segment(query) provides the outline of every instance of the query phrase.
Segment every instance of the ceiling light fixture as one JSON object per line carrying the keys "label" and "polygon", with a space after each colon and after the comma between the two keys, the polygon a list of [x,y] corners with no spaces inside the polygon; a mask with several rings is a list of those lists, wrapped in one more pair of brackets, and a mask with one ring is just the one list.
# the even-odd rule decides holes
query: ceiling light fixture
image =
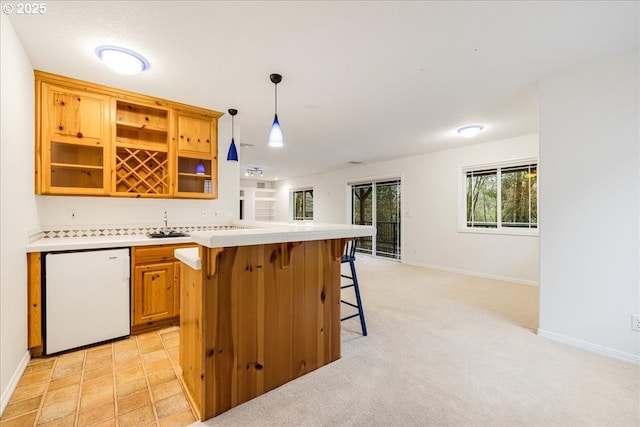
{"label": "ceiling light fixture", "polygon": [[245,176],[249,176],[253,177],[254,176],[258,176],[263,177],[264,175],[264,171],[261,169],[256,167],[252,167],[254,168],[246,169],[245,174]]}
{"label": "ceiling light fixture", "polygon": [[484,130],[485,126],[478,124],[472,124],[474,125],[469,125],[461,127],[457,129],[457,133],[466,138],[469,138],[477,136],[480,132]]}
{"label": "ceiling light fixture", "polygon": [[117,73],[127,75],[131,75],[139,73],[149,68],[150,66],[149,62],[139,54],[131,50],[115,46],[101,46],[96,49],[96,53],[105,64]]}
{"label": "ceiling light fixture", "polygon": [[282,81],[282,76],[279,74],[271,74],[270,77],[271,82],[275,84],[275,115],[271,130],[269,136],[268,145],[271,147],[283,147],[283,136],[281,128],[278,120],[277,109],[277,84]]}
{"label": "ceiling light fixture", "polygon": [[228,161],[238,161],[238,155],[234,139],[234,119],[235,115],[239,112],[235,109],[229,109],[228,111],[232,118],[232,136],[227,158]]}

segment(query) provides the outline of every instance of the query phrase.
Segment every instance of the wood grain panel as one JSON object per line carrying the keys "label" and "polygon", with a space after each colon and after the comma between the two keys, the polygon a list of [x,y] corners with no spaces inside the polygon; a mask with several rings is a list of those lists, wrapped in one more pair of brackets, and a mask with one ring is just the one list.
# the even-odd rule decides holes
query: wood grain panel
{"label": "wood grain panel", "polygon": [[194,408],[201,419],[205,414],[203,405],[205,394],[203,381],[205,372],[203,360],[203,333],[201,325],[203,310],[203,283],[200,271],[195,270],[184,264],[180,270],[181,285],[180,304],[180,364],[183,372],[182,377]]}
{"label": "wood grain panel", "polygon": [[173,269],[174,262],[152,264],[136,266],[134,269],[135,273],[134,280],[134,294],[136,297],[133,302],[133,325],[163,319],[175,316],[175,298],[174,287],[175,281]]}
{"label": "wood grain panel", "polygon": [[43,345],[42,332],[42,312],[41,281],[41,253],[27,253],[27,269],[28,291],[27,295],[28,305],[28,348],[40,347]]}
{"label": "wood grain panel", "polygon": [[340,261],[334,256],[342,242],[313,241],[301,243],[274,244],[212,249],[200,247],[203,271],[195,272],[187,266],[182,266],[181,319],[181,361],[183,372],[183,381],[200,419],[203,421],[330,362],[340,357]]}
{"label": "wood grain panel", "polygon": [[224,249],[219,258],[217,270],[217,282],[216,287],[217,299],[208,298],[205,304],[205,309],[208,314],[216,317],[214,336],[214,361],[215,377],[208,376],[207,381],[212,381],[214,391],[213,406],[216,414],[223,412],[234,406],[231,402],[237,402],[235,398],[237,391],[235,378],[236,358],[234,343],[234,320],[238,308],[233,306],[234,302],[233,296],[234,288],[232,284],[237,278],[237,273],[234,269],[234,263],[238,247]]}
{"label": "wood grain panel", "polygon": [[[265,246],[264,251],[265,256],[264,271],[264,392],[269,391],[293,379],[292,368],[292,299],[293,269],[288,267],[291,262],[295,265],[300,265],[304,260],[304,249],[300,247],[296,248],[291,245],[272,244]],[[287,258],[286,264],[282,260],[283,256]]]}
{"label": "wood grain panel", "polygon": [[[246,246],[238,248],[234,269],[237,275],[232,285],[234,290],[233,297],[233,303],[236,310],[235,317],[232,322],[234,326],[234,346],[236,350],[236,395],[232,399],[232,404],[236,406],[240,402],[244,402],[262,393],[257,386],[258,373],[262,377],[261,369],[256,369],[258,362],[258,303],[259,287],[263,282],[261,275],[263,252],[261,246]],[[260,326],[264,325],[260,319]]]}

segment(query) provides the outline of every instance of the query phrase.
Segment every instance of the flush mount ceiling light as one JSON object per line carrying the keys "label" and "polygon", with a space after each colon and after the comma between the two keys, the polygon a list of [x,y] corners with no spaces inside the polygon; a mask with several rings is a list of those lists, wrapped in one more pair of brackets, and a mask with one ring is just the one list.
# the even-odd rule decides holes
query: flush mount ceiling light
{"label": "flush mount ceiling light", "polygon": [[264,172],[263,170],[256,167],[252,168],[246,169],[245,174],[245,176],[249,176],[253,177],[254,176],[258,176],[262,177],[264,176]]}
{"label": "flush mount ceiling light", "polygon": [[238,155],[234,139],[234,119],[235,115],[239,112],[235,109],[229,109],[228,111],[229,113],[232,117],[232,137],[231,142],[228,153],[227,160],[230,161],[238,161]]}
{"label": "flush mount ceiling light", "polygon": [[125,48],[114,46],[101,46],[96,49],[97,54],[106,65],[119,74],[130,75],[139,73],[149,68],[150,66],[149,62],[139,54],[135,52]]}
{"label": "flush mount ceiling light", "polygon": [[466,138],[469,138],[477,136],[480,132],[484,130],[484,126],[479,124],[475,124],[473,125],[469,125],[461,127],[457,129],[457,133]]}
{"label": "flush mount ceiling light", "polygon": [[283,136],[281,128],[278,120],[277,109],[277,84],[282,81],[282,76],[279,74],[271,74],[270,77],[271,82],[275,84],[275,115],[271,130],[269,136],[268,145],[271,147],[283,147]]}

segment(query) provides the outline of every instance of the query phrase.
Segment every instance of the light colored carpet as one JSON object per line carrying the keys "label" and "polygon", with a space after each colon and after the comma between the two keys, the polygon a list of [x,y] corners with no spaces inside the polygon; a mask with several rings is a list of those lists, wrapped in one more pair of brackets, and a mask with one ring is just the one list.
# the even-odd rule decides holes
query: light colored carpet
{"label": "light colored carpet", "polygon": [[537,336],[538,288],[510,283],[409,266],[389,261],[359,256],[357,264],[369,335],[362,338],[357,317],[342,323],[342,359],[203,423],[193,425],[222,426],[389,426],[468,425],[507,426],[539,425],[550,426],[640,426],[640,367],[553,342]]}

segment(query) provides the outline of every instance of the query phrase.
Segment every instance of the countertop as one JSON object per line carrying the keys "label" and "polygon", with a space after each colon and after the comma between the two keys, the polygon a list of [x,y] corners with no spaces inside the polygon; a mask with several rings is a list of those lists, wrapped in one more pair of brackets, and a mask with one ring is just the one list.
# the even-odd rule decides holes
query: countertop
{"label": "countertop", "polygon": [[109,236],[44,238],[36,240],[26,246],[26,252],[44,252],[141,246],[191,243],[198,244],[208,247],[224,247],[287,242],[371,236],[376,233],[375,227],[344,224],[332,224],[301,222],[268,222],[246,221],[232,221],[227,224],[246,228],[216,230],[210,231],[193,231],[189,233],[191,237],[166,238],[150,238],[143,234],[135,235]]}
{"label": "countertop", "polygon": [[320,240],[369,236],[376,235],[376,227],[356,225],[296,222],[287,223],[277,222],[246,222],[252,228],[230,230],[198,231],[191,233],[192,242],[211,248],[254,245],[286,242]]}
{"label": "countertop", "polygon": [[75,250],[113,248],[137,246],[162,245],[171,244],[191,243],[194,241],[189,237],[163,238],[150,238],[143,234],[139,235],[108,236],[90,237],[75,237],[45,238],[34,241],[26,246],[26,252],[45,252]]}

